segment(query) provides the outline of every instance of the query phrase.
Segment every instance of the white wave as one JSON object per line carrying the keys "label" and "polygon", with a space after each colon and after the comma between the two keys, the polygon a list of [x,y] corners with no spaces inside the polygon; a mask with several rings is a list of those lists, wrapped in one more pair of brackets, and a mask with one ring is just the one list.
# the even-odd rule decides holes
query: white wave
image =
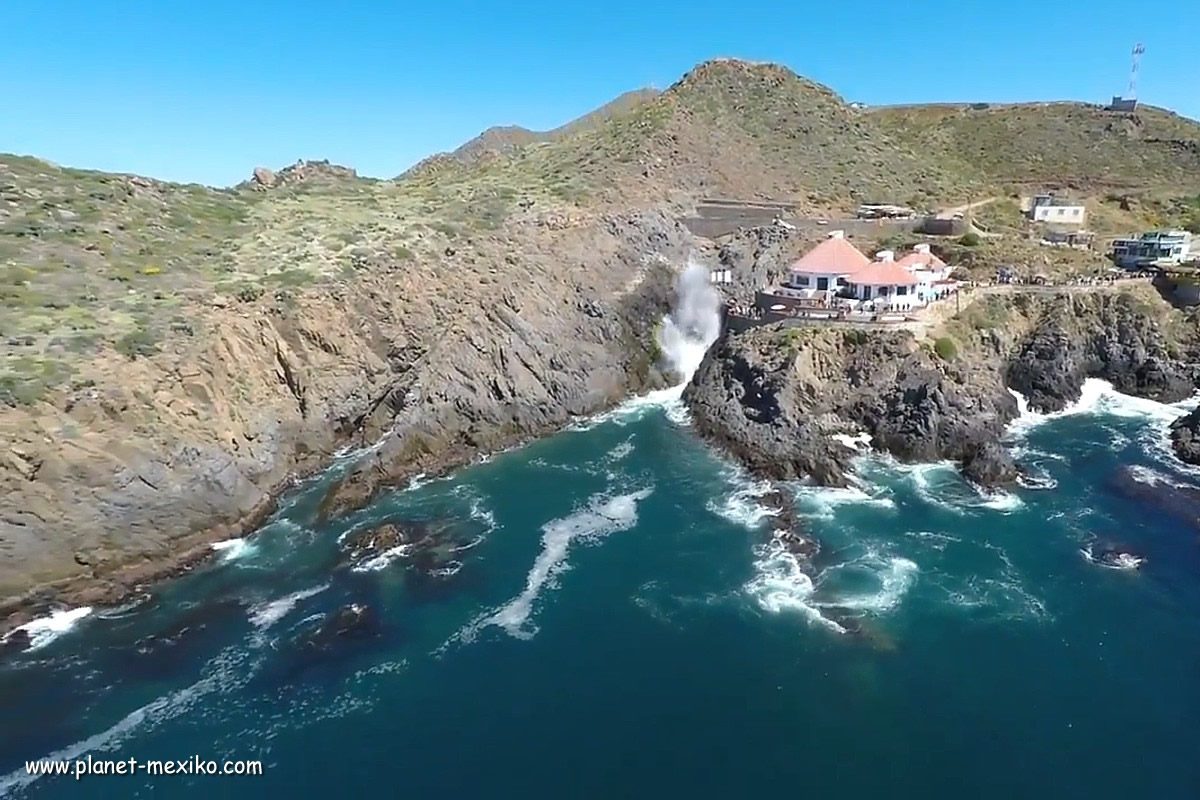
{"label": "white wave", "polygon": [[819,607],[878,613],[889,611],[895,608],[915,581],[919,569],[916,563],[906,558],[896,557],[884,559],[872,551],[863,557],[828,568],[821,575],[822,580],[840,570],[865,568],[873,573],[879,584],[878,590],[871,593],[842,596],[819,602]]}
{"label": "white wave", "polygon": [[610,461],[622,460],[633,452],[634,446],[631,440],[627,439],[614,447],[608,454],[607,457]]}
{"label": "white wave", "polygon": [[801,614],[810,624],[819,625],[839,633],[846,633],[845,628],[835,621],[824,616],[819,608],[813,603],[814,581],[806,574],[797,558],[789,552],[784,543],[774,539],[755,548],[754,577],[743,587],[762,610],[772,614],[779,614],[785,612]]}
{"label": "white wave", "polygon": [[710,283],[708,269],[689,259],[687,266],[679,275],[676,288],[677,298],[676,306],[661,322],[656,333],[656,343],[667,364],[681,379],[676,385],[631,398],[611,410],[573,423],[567,430],[585,431],[606,423],[627,424],[642,418],[648,411],[661,409],[670,421],[681,426],[690,424],[690,417],[681,397],[701,363],[708,349],[721,334],[720,296]]}
{"label": "white wave", "polygon": [[1024,501],[1018,496],[1009,492],[997,491],[990,491],[983,495],[981,501],[977,504],[981,507],[987,508],[1005,513],[1011,513],[1024,507]]}
{"label": "white wave", "polygon": [[54,611],[47,616],[35,619],[18,627],[6,634],[0,642],[6,641],[17,631],[21,631],[28,635],[30,642],[27,649],[32,651],[42,648],[73,629],[77,623],[92,613],[94,609],[89,606]]}
{"label": "white wave", "polygon": [[1162,472],[1142,465],[1129,465],[1128,470],[1131,477],[1138,482],[1152,486],[1163,485],[1179,488],[1190,488],[1188,484],[1174,479]]}
{"label": "white wave", "polygon": [[687,385],[698,369],[708,349],[717,339],[721,333],[720,295],[711,283],[709,270],[691,259],[678,277],[676,306],[658,328],[657,343],[672,369],[682,377],[681,385]]}
{"label": "white wave", "polygon": [[[34,760],[41,761],[75,761],[92,752],[111,752],[125,742],[134,731],[194,712],[205,696],[245,681],[249,670],[240,674],[235,670],[239,663],[247,658],[247,651],[239,646],[222,652],[206,666],[207,674],[194,684],[158,698],[134,710],[105,730]],[[23,766],[6,775],[0,776],[0,797],[8,797],[38,780],[42,775],[28,773]]]}
{"label": "white wave", "polygon": [[1082,383],[1080,396],[1076,401],[1060,411],[1045,413],[1031,410],[1026,398],[1018,392],[1010,388],[1010,392],[1017,399],[1019,415],[1009,426],[1007,432],[1010,436],[1021,437],[1048,421],[1084,414],[1097,414],[1128,418],[1140,418],[1166,425],[1184,415],[1200,403],[1200,398],[1195,397],[1173,404],[1166,404],[1117,392],[1109,382],[1099,379],[1089,378]]}
{"label": "white wave", "polygon": [[265,603],[256,604],[249,610],[249,619],[256,628],[264,629],[269,627],[281,619],[294,608],[298,602],[321,592],[328,588],[330,584],[326,583],[309,589],[301,590]]}
{"label": "white wave", "polygon": [[240,537],[211,543],[212,549],[220,553],[222,562],[228,562],[252,556],[258,551],[257,545],[244,538]]}
{"label": "white wave", "polygon": [[757,529],[766,518],[778,515],[780,510],[766,507],[755,501],[772,490],[771,482],[751,480],[741,469],[730,467],[725,473],[725,477],[733,486],[733,491],[722,498],[710,498],[706,504],[707,510],[735,524],[752,530]]}
{"label": "white wave", "polygon": [[630,529],[638,523],[637,504],[652,494],[653,488],[646,488],[622,495],[593,495],[585,507],[566,517],[548,522],[543,526],[542,549],[527,576],[525,589],[512,600],[485,619],[483,623],[502,627],[511,635],[518,638],[530,638],[537,631],[527,629],[526,625],[540,592],[567,568],[567,559],[571,546],[578,543],[589,544],[612,532]]}
{"label": "white wave", "polygon": [[860,505],[892,510],[895,506],[894,500],[878,491],[871,493],[857,486],[841,487],[822,487],[802,485],[796,489],[798,511],[807,516],[826,518],[832,518],[840,507],[848,505]]}
{"label": "white wave", "polygon": [[871,435],[865,432],[862,432],[854,436],[840,433],[831,435],[830,438],[835,441],[852,450],[869,449],[872,439]]}
{"label": "white wave", "polygon": [[406,555],[413,549],[414,543],[405,543],[390,548],[352,567],[351,572],[362,573],[382,570],[388,567],[393,561]]}

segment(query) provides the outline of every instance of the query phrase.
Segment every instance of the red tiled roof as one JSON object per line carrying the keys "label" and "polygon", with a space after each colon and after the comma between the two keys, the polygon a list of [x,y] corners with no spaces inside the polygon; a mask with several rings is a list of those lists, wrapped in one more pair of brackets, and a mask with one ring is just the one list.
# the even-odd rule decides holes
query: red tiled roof
{"label": "red tiled roof", "polygon": [[850,282],[856,285],[887,286],[909,286],[918,284],[918,278],[895,262],[874,262],[854,273],[850,278]]}
{"label": "red tiled roof", "polygon": [[831,237],[820,243],[792,265],[790,271],[803,274],[835,274],[850,275],[870,264],[870,259],[862,253],[844,238]]}
{"label": "red tiled roof", "polygon": [[895,263],[906,269],[918,269],[926,266],[933,269],[943,269],[947,265],[933,253],[927,253],[913,252],[906,255]]}

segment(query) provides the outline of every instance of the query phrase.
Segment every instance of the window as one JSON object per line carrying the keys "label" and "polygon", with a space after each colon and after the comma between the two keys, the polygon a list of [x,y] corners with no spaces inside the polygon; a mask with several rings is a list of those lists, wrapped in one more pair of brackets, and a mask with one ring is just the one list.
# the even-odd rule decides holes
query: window
{"label": "window", "polygon": [[1072,216],[1078,217],[1080,215],[1081,209],[1077,208],[1076,208],[1072,210]]}
{"label": "window", "polygon": [[792,284],[796,286],[803,287],[809,286],[809,276],[793,274],[792,277]]}
{"label": "window", "polygon": [[824,291],[828,290],[829,286],[829,277],[818,277],[816,280],[816,289],[820,291]]}
{"label": "window", "polygon": [[908,295],[908,286],[899,286],[896,290],[896,295]]}

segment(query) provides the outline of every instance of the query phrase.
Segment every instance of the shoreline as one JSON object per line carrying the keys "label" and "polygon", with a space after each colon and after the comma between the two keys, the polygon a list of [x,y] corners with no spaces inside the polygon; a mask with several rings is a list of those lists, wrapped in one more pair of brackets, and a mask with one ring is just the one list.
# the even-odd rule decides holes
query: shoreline
{"label": "shoreline", "polygon": [[[253,537],[278,508],[282,498],[299,484],[333,467],[357,436],[353,434],[344,438],[337,450],[312,457],[295,465],[265,493],[265,498],[248,513],[234,522],[206,527],[173,541],[170,552],[156,558],[134,558],[113,566],[103,575],[82,575],[42,584],[19,597],[0,603],[0,641],[25,624],[48,615],[52,610],[91,606],[96,609],[116,607],[162,584],[186,575],[220,554],[212,545],[224,540]],[[652,390],[646,393],[625,395],[615,402],[606,403],[589,414],[569,419],[548,429],[514,437],[494,448],[449,449],[433,466],[418,468],[416,459],[409,461],[380,490],[394,489],[421,473],[433,479],[469,466],[491,455],[520,448],[547,437],[570,430],[572,425],[610,412],[629,402],[654,394]],[[391,435],[390,431],[371,445],[355,444],[348,452],[359,451],[358,459],[380,445]]]}

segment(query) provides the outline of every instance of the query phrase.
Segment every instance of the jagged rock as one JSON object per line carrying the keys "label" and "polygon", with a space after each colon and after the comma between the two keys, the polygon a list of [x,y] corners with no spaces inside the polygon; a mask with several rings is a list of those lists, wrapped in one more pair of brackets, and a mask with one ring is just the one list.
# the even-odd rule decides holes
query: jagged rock
{"label": "jagged rock", "polygon": [[961,463],[961,469],[965,478],[986,489],[1007,487],[1016,484],[1022,473],[1009,451],[996,441],[986,441],[969,447]]}
{"label": "jagged rock", "polygon": [[[755,473],[773,478],[809,477],[820,484],[845,485],[852,450],[831,439],[831,433],[869,432],[874,447],[908,461],[960,460],[966,477],[988,488],[1012,484],[1021,471],[998,442],[1006,426],[1017,414],[1017,402],[1006,386],[1006,380],[1038,409],[1057,410],[1078,398],[1084,380],[1094,376],[1111,382],[1119,391],[1169,402],[1189,396],[1197,383],[1194,359],[1171,356],[1194,342],[1167,343],[1160,319],[1171,313],[1165,302],[1139,291],[1094,292],[1083,295],[1040,293],[988,300],[980,316],[995,320],[958,344],[958,356],[946,362],[906,332],[886,329],[846,332],[832,328],[768,326],[729,336],[709,352],[684,396],[699,432],[746,464]],[[1182,423],[1176,430],[1177,441],[1192,442]]]}
{"label": "jagged rock", "polygon": [[256,167],[253,171],[253,176],[252,180],[257,187],[266,188],[270,188],[274,186],[276,182],[276,176],[273,171],[265,167]]}
{"label": "jagged rock", "polygon": [[1173,448],[1178,458],[1189,464],[1200,465],[1200,407],[1172,423],[1170,433]]}

